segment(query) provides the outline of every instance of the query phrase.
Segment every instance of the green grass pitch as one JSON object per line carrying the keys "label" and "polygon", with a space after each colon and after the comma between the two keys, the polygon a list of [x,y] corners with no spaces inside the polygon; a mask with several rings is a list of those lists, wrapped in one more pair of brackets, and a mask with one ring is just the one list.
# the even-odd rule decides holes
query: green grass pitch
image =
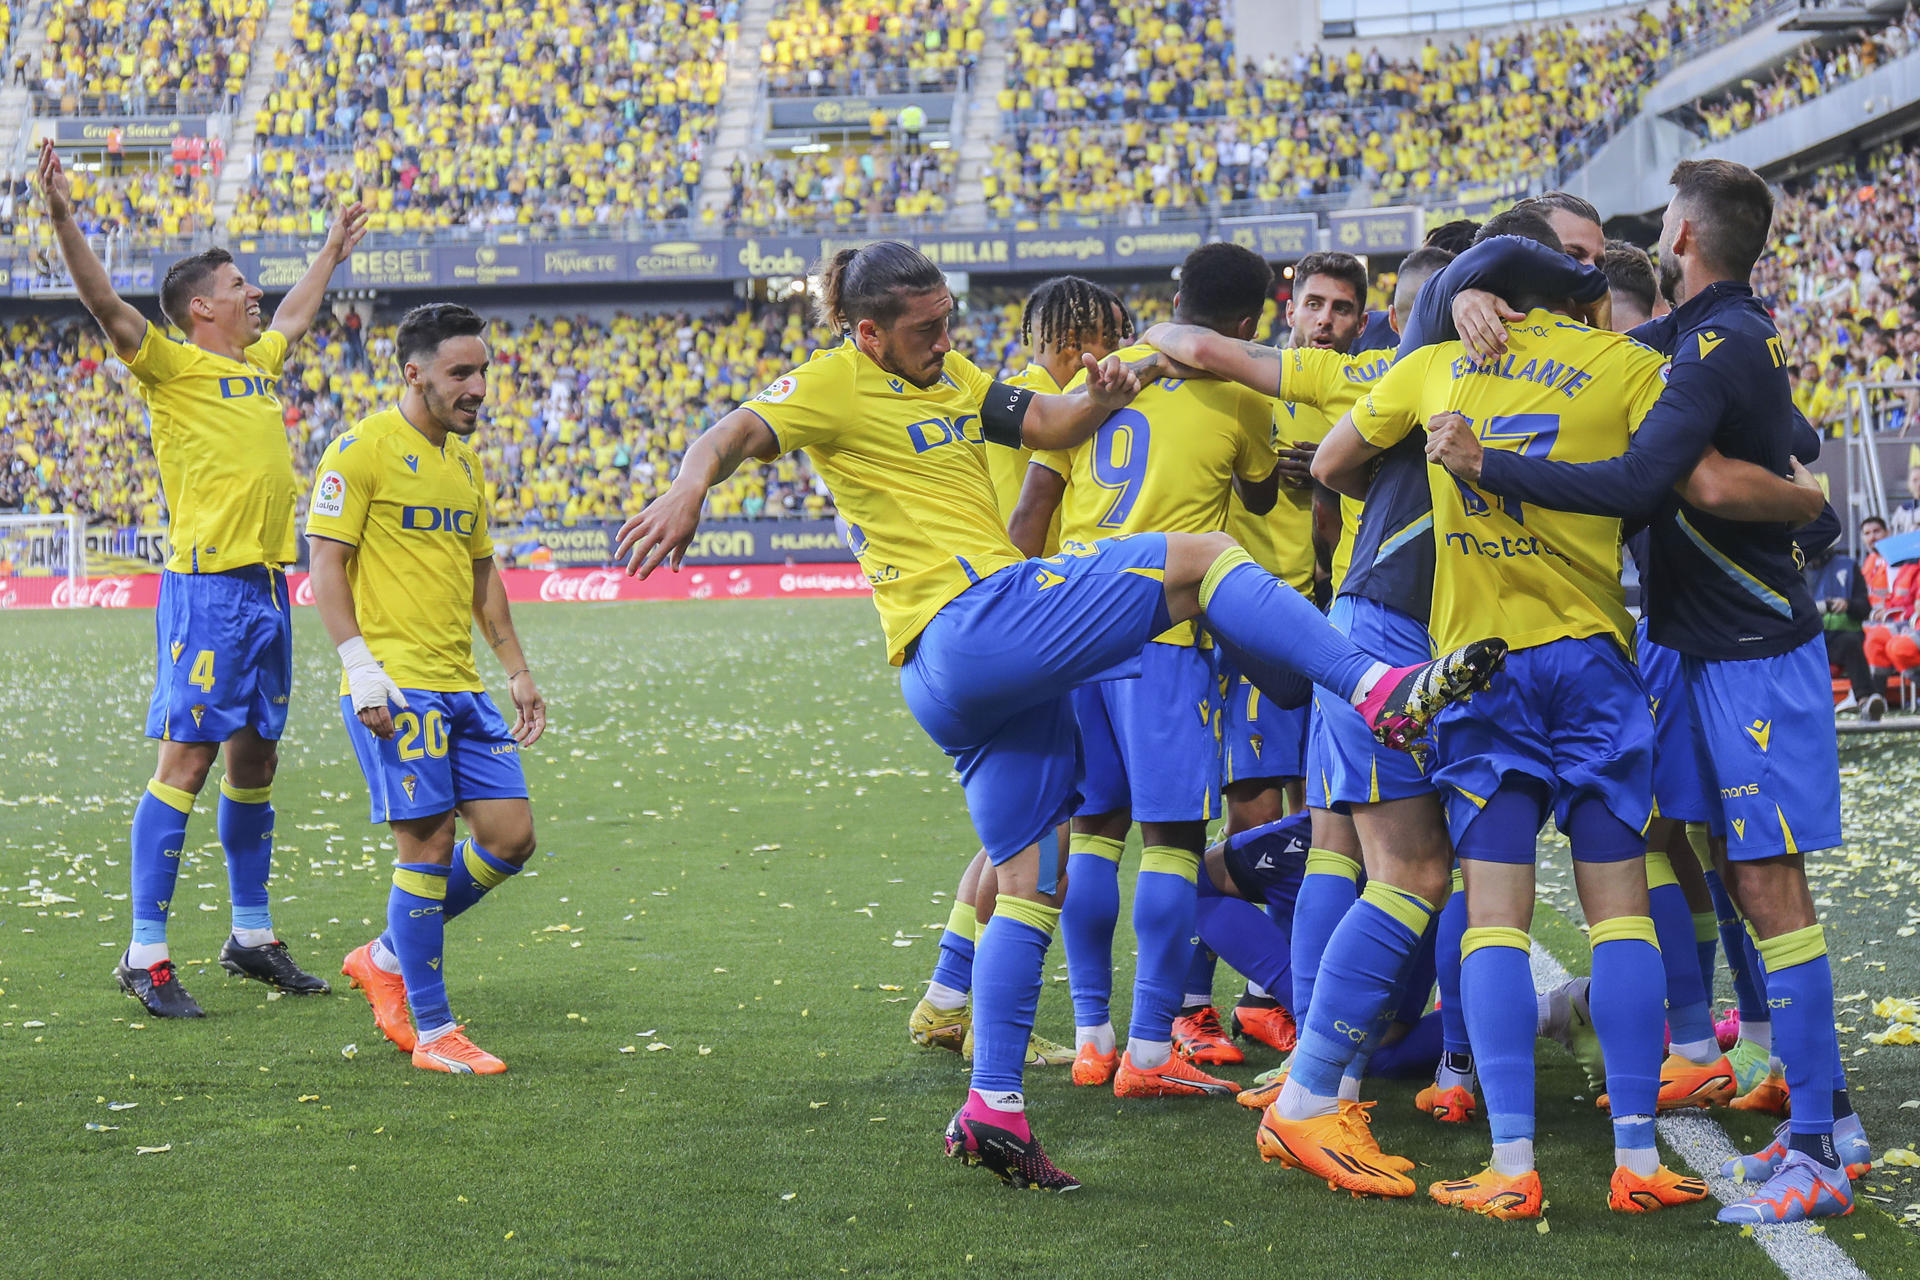
{"label": "green grass pitch", "polygon": [[[11,672],[0,700],[0,1158],[1,1276],[1078,1276],[1147,1275],[1759,1276],[1778,1273],[1756,1243],[1692,1210],[1621,1220],[1603,1209],[1610,1136],[1566,1056],[1541,1048],[1541,1160],[1551,1204],[1543,1227],[1474,1220],[1428,1203],[1355,1202],[1256,1159],[1252,1114],[1228,1103],[1120,1103],[1106,1090],[1074,1090],[1061,1070],[1029,1077],[1039,1134],[1088,1188],[1073,1197],[1022,1196],[940,1157],[938,1135],[965,1090],[959,1060],[909,1044],[903,1021],[930,969],[955,876],[975,846],[951,772],[902,707],[870,605],[811,603],[523,607],[519,616],[554,725],[528,759],[541,848],[525,874],[448,929],[447,963],[455,1011],[513,1070],[477,1080],[417,1072],[381,1040],[358,994],[273,1000],[210,963],[226,930],[225,877],[207,799],[196,810],[176,902],[172,950],[207,1020],[160,1024],[116,991],[108,973],[127,935],[126,826],[153,752],[139,736],[151,674],[151,615],[98,612],[0,616]],[[1920,1140],[1920,1047],[1868,1046],[1872,999],[1920,996],[1916,893],[1915,748],[1902,741],[1847,750],[1850,848],[1818,860],[1859,1103],[1880,1148]],[[378,930],[390,860],[338,722],[333,657],[310,610],[299,618],[297,690],[277,784],[276,923],[298,957],[336,980],[341,955]],[[1826,1233],[1874,1277],[1920,1274],[1902,1212],[1920,1216],[1915,1169],[1885,1168],[1864,1178],[1862,1208]],[[1410,1088],[1380,1087],[1375,1130],[1427,1180],[1469,1172],[1484,1159],[1485,1130],[1447,1131],[1412,1112]],[[1059,948],[1040,1010],[1043,1031],[1071,1033]],[[1581,936],[1546,910],[1535,933],[1578,970]],[[1721,1113],[1737,1144],[1759,1140],[1763,1126]]]}

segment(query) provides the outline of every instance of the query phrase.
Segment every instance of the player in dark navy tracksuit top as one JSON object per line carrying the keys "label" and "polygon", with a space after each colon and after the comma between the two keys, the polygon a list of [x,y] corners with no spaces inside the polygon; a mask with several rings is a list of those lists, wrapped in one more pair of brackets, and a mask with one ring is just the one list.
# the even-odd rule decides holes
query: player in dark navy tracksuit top
{"label": "player in dark navy tracksuit top", "polygon": [[1871,1162],[1870,1149],[1848,1102],[1833,1020],[1832,981],[1824,937],[1806,884],[1803,854],[1837,846],[1841,839],[1837,752],[1820,612],[1803,580],[1793,532],[1777,502],[1758,502],[1743,522],[1709,515],[1671,491],[1710,448],[1783,476],[1790,474],[1795,428],[1783,342],[1746,282],[1768,239],[1772,197],[1758,175],[1729,161],[1685,161],[1674,171],[1675,196],[1665,213],[1659,253],[1663,289],[1677,309],[1633,334],[1673,356],[1669,386],[1624,456],[1592,464],[1563,464],[1480,448],[1469,432],[1436,432],[1428,453],[1485,492],[1561,509],[1650,520],[1652,548],[1645,601],[1651,639],[1680,652],[1717,861],[1757,940],[1792,1100],[1792,1117],[1761,1154],[1729,1162],[1727,1174],[1764,1186],[1718,1215],[1730,1223],[1768,1223],[1842,1214],[1851,1208],[1850,1180]]}

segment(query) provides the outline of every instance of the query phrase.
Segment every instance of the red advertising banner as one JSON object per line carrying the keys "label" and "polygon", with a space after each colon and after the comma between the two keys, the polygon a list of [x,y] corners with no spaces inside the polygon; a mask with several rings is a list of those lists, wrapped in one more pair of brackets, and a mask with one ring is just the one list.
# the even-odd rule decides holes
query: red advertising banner
{"label": "red advertising banner", "polygon": [[[721,599],[789,599],[871,595],[871,588],[855,562],[818,564],[710,566],[657,572],[643,583],[616,569],[502,570],[510,601],[517,603],[589,603]],[[0,608],[61,608],[68,607],[153,608],[157,603],[162,575],[141,574],[91,579],[75,588],[65,578],[49,576],[0,578]],[[288,575],[293,603],[310,606],[314,600],[306,573]]]}

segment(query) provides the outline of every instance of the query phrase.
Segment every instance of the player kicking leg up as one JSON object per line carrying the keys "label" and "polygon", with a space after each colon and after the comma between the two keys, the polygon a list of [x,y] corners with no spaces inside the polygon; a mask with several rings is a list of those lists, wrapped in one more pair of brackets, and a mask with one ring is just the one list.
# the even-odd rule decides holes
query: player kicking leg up
{"label": "player kicking leg up", "polygon": [[976,947],[973,1090],[948,1129],[947,1152],[1016,1184],[1066,1190],[1080,1185],[1047,1160],[1024,1115],[1021,1069],[1042,978],[1043,956],[1058,919],[1066,851],[1055,834],[1077,787],[1080,751],[1066,690],[1136,661],[1145,644],[1177,623],[1203,617],[1243,672],[1269,692],[1295,688],[1301,676],[1351,700],[1385,742],[1409,745],[1447,704],[1488,682],[1505,648],[1484,640],[1419,666],[1395,669],[1351,645],[1298,594],[1263,572],[1225,535],[1136,534],[1045,560],[1024,560],[1001,527],[980,450],[988,446],[1072,449],[1138,393],[1140,372],[1115,358],[1092,366],[1083,389],[1054,397],[1005,388],[951,349],[946,321],[954,305],[940,269],[906,244],[882,242],[837,253],[820,271],[820,310],[844,343],[783,376],[693,442],[669,491],[624,525],[618,550],[638,576],[685,556],[709,490],[746,461],[804,447],[852,527],[851,542],[871,583],[910,710],[957,764],[972,819],[995,869],[996,908]]}
{"label": "player kicking leg up", "polygon": [[233,928],[219,955],[222,968],[291,993],[327,993],[327,983],[300,970],[275,934],[268,905],[275,814],[269,801],[292,680],[290,605],[283,566],[296,559],[295,480],[279,402],[272,393],[289,349],[310,327],[331,275],[363,235],[366,214],[358,203],[341,211],[315,259],[265,325],[260,290],[247,282],[225,249],[213,249],[172,264],[160,288],[160,309],[188,340],[174,341],[118,295],[75,218],[71,189],[51,140],[42,145],[37,174],[43,202],[77,293],[127,367],[147,410],[173,530],[157,616],[157,671],[146,734],[160,741],[158,765],[134,812],[130,854],[133,938],[114,973],[119,986],[159,1018],[203,1016],[170,964],[166,930],[189,814],[224,744],[226,761],[216,824],[231,882]]}
{"label": "player kicking leg up", "polygon": [[[487,526],[487,501],[479,456],[467,442],[478,426],[489,359],[483,318],[458,304],[432,304],[409,311],[396,335],[396,355],[407,389],[398,405],[365,419],[330,444],[319,465],[308,521],[315,600],[344,663],[341,714],[370,793],[370,821],[389,823],[398,855],[382,937],[348,954],[342,970],[367,994],[382,1032],[424,1070],[479,1074],[502,1073],[507,1065],[472,1042],[450,1014],[443,961],[444,924],[517,872],[534,850],[533,824],[519,751],[542,736],[547,717],[513,625]],[[475,624],[506,670],[517,719],[510,730],[486,692],[472,658]],[[465,819],[470,837],[455,843],[455,814]]]}

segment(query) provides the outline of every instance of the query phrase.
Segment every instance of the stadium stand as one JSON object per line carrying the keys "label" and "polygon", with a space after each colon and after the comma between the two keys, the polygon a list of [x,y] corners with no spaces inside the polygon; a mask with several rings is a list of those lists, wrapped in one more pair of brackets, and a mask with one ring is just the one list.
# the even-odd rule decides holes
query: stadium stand
{"label": "stadium stand", "polygon": [[651,4],[642,9],[605,0],[574,6],[554,0],[488,0],[451,14],[429,0],[378,0],[370,6],[315,0],[294,13],[293,50],[276,50],[273,88],[254,120],[256,167],[229,223],[233,234],[310,234],[327,220],[322,207],[357,192],[372,205],[373,232],[516,226],[532,231],[691,217],[705,153],[715,131],[725,76],[724,45],[735,31],[734,6]]}
{"label": "stadium stand", "polygon": [[764,155],[748,160],[736,157],[730,171],[730,195],[725,215],[727,226],[755,230],[796,230],[814,227],[855,225],[874,218],[889,218],[906,227],[934,225],[949,210],[958,167],[951,149],[909,151],[901,146],[880,144],[807,154]]}
{"label": "stadium stand", "polygon": [[1823,49],[1811,43],[1790,58],[1765,84],[1748,79],[1731,91],[1700,100],[1677,114],[1677,118],[1701,136],[1717,142],[1802,104],[1920,48],[1920,14],[1909,8],[1899,21]]}
{"label": "stadium stand", "polygon": [[46,8],[45,42],[35,80],[35,108],[41,115],[91,115],[206,114],[235,108],[267,10],[266,0],[53,0]]}
{"label": "stadium stand", "polygon": [[979,23],[985,0],[783,0],[770,20],[761,49],[764,88],[770,96],[901,93],[965,86],[985,44],[985,32]]}

